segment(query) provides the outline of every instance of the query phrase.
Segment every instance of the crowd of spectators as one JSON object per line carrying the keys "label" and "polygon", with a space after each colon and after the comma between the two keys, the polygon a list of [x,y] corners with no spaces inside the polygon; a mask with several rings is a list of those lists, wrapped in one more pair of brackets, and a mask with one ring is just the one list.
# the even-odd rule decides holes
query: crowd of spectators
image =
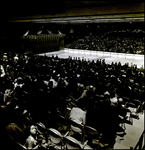
{"label": "crowd of spectators", "polygon": [[77,42],[69,47],[70,48],[75,49],[92,50],[97,51],[114,52],[120,53],[137,54],[145,54],[144,51],[144,46],[145,46],[144,42],[145,38],[144,39],[145,31],[141,29],[130,30],[132,29],[125,29],[123,30],[113,30],[107,31],[104,33],[97,35],[92,35],[82,40]]}
{"label": "crowd of spectators", "polygon": [[[38,122],[42,122],[48,127],[58,128],[57,120],[58,113],[64,115],[67,109],[71,103],[75,103],[75,107],[80,102],[84,110],[87,110],[87,117],[86,124],[90,125],[95,128],[104,135],[104,140],[110,140],[111,138],[115,138],[115,134],[118,129],[120,123],[118,118],[119,112],[116,108],[120,98],[127,97],[131,100],[134,99],[138,99],[142,104],[144,101],[144,95],[145,85],[144,76],[145,70],[142,68],[138,69],[136,64],[129,67],[128,63],[123,65],[120,63],[113,63],[110,65],[104,62],[105,60],[88,61],[83,59],[69,57],[66,59],[59,58],[58,56],[51,56],[51,57],[35,55],[30,53],[28,54],[9,52],[5,53],[1,52],[0,56],[1,56],[0,64],[2,67],[1,72],[2,76],[0,78],[0,120],[1,132],[0,136],[2,144],[6,147],[11,146],[10,141],[7,136],[12,134],[12,129],[8,129],[11,123],[15,123],[12,128],[21,133],[24,132],[23,138],[20,143],[24,145],[29,132],[28,132],[32,124],[36,124]],[[114,146],[111,140],[111,146]],[[94,120],[98,120],[96,124]],[[114,102],[114,97],[117,100]]]}

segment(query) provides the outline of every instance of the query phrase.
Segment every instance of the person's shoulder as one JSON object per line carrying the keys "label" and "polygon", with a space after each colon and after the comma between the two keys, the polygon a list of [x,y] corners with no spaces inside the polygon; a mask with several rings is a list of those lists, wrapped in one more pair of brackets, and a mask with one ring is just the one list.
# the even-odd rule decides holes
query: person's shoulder
{"label": "person's shoulder", "polygon": [[73,107],[72,110],[80,110],[80,108],[78,107]]}
{"label": "person's shoulder", "polygon": [[28,136],[27,140],[29,141],[33,141],[34,139],[31,135],[29,136]]}
{"label": "person's shoulder", "polygon": [[78,112],[79,108],[78,107],[74,107],[71,109],[71,113],[76,112]]}
{"label": "person's shoulder", "polygon": [[72,110],[80,113],[81,112],[86,112],[84,111],[80,108],[78,107],[74,107],[71,109],[74,109]]}

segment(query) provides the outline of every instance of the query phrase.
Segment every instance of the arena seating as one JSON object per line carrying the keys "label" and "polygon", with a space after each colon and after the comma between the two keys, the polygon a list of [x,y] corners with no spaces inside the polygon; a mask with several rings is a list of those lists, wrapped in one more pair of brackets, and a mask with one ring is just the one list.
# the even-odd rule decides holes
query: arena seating
{"label": "arena seating", "polygon": [[[4,68],[6,75],[0,78],[0,92],[1,96],[0,100],[0,114],[1,130],[3,130],[0,135],[2,144],[6,147],[7,141],[2,137],[6,137],[5,127],[11,123],[16,123],[24,132],[24,138],[28,136],[27,132],[31,124],[35,124],[38,122],[44,123],[47,128],[53,128],[59,130],[60,128],[59,115],[64,116],[65,119],[68,120],[67,116],[68,108],[74,104],[77,106],[77,99],[81,96],[82,92],[80,84],[84,85],[84,89],[91,85],[94,90],[92,91],[88,91],[87,98],[80,99],[88,113],[86,125],[87,125],[95,129],[102,136],[99,142],[102,143],[108,143],[111,148],[114,143],[116,132],[120,132],[125,130],[120,127],[120,124],[125,123],[126,119],[122,121],[118,115],[122,113],[122,103],[127,110],[127,106],[131,101],[138,109],[136,113],[140,112],[139,108],[144,104],[145,85],[144,78],[145,69],[138,69],[136,65],[129,67],[127,63],[123,65],[120,63],[113,63],[110,65],[105,63],[106,60],[88,61],[70,57],[66,59],[63,59],[56,56],[46,57],[48,56],[39,56],[31,53],[27,54],[10,52],[6,53],[1,52],[1,54],[6,56],[6,58],[1,57],[0,63]],[[109,94],[109,99],[116,98],[116,102],[111,102],[105,94],[104,94],[107,90]],[[94,121],[95,117],[98,120],[96,125]],[[123,102],[119,103],[119,98],[123,99]],[[55,88],[49,84],[55,84]],[[109,126],[105,127],[106,122]],[[133,113],[129,111],[131,116]],[[48,139],[48,134],[45,135]],[[123,116],[126,117],[127,113]],[[23,145],[25,143],[19,143]]]}
{"label": "arena seating", "polygon": [[104,33],[89,36],[89,37],[82,39],[82,40],[75,43],[70,46],[69,47],[69,48],[74,49],[78,49],[89,50],[98,51],[113,52],[120,53],[137,54],[141,54],[141,55],[145,54],[144,51],[144,39],[145,31],[140,29],[128,29],[124,30],[113,30],[107,31]]}

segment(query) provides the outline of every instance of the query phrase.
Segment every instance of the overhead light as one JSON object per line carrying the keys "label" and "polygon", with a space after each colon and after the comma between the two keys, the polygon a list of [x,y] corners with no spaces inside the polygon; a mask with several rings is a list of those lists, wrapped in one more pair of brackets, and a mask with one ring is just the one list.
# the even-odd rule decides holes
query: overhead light
{"label": "overhead light", "polygon": [[29,30],[22,36],[27,36],[30,30]]}
{"label": "overhead light", "polygon": [[41,30],[37,32],[37,36],[38,35],[42,33],[42,30]]}
{"label": "overhead light", "polygon": [[69,33],[74,33],[74,30],[72,29],[71,28]]}
{"label": "overhead light", "polygon": [[63,34],[59,31],[58,29],[58,33],[61,34]]}
{"label": "overhead light", "polygon": [[52,34],[52,31],[47,30],[48,34]]}

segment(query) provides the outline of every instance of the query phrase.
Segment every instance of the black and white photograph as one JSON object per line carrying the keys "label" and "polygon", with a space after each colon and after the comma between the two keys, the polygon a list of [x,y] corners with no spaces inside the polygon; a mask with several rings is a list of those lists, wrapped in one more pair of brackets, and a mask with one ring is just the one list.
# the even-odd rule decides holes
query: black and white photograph
{"label": "black and white photograph", "polygon": [[145,150],[145,144],[144,116],[145,104],[145,64],[144,59],[145,53],[144,49],[145,47],[144,0],[76,0],[53,0],[49,1],[1,1],[0,18],[0,85],[0,150],[73,150],[77,149],[98,150],[118,150],[122,149],[137,150]]}

